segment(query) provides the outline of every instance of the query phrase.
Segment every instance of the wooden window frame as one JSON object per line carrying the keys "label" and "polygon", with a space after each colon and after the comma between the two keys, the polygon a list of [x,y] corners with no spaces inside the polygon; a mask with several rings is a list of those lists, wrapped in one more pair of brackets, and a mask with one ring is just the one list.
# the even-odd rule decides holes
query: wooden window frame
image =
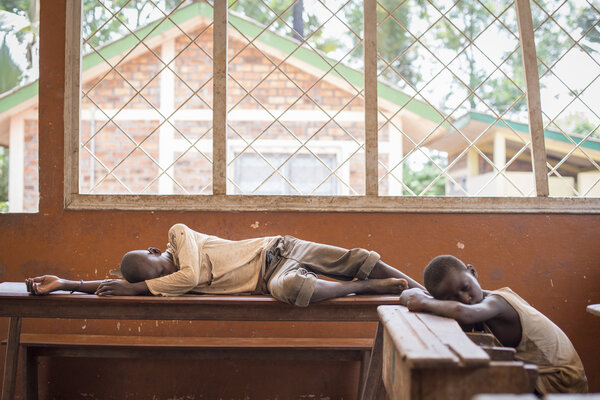
{"label": "wooden window frame", "polygon": [[82,19],[81,0],[67,0],[65,51],[65,86],[64,109],[65,137],[64,205],[66,209],[238,211],[296,211],[450,213],[565,213],[588,214],[600,212],[600,198],[556,198],[548,196],[548,181],[540,93],[530,0],[515,0],[524,66],[530,132],[532,137],[533,169],[536,191],[536,197],[506,197],[378,196],[377,43],[377,0],[364,0],[364,28],[365,138],[365,196],[330,196],[226,195],[227,184],[226,145],[227,108],[226,100],[227,74],[227,48],[228,2],[214,1],[213,148],[213,195],[96,195],[79,193],[79,144],[81,61],[81,23]]}

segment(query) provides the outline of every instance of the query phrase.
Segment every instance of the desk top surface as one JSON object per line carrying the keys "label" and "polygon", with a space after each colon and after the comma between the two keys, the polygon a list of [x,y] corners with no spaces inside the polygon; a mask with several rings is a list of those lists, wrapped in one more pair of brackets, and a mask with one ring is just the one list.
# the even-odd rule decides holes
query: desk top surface
{"label": "desk top surface", "polygon": [[392,346],[400,352],[401,358],[413,368],[446,367],[454,367],[467,366],[472,367],[489,365],[490,359],[486,352],[468,338],[455,320],[426,313],[409,312],[406,307],[397,305],[395,306],[383,306],[378,308],[379,317],[391,342]]}
{"label": "desk top surface", "polygon": [[294,321],[378,321],[376,306],[398,304],[398,296],[374,295],[347,296],[311,304],[307,307],[298,307],[283,303],[270,296],[262,295],[189,295],[177,297],[145,296],[101,296],[86,294],[72,294],[62,291],[43,296],[34,296],[29,294],[24,283],[16,282],[2,282],[0,286],[0,317],[13,316],[43,318],[152,319],[176,320],[181,319],[209,320]]}

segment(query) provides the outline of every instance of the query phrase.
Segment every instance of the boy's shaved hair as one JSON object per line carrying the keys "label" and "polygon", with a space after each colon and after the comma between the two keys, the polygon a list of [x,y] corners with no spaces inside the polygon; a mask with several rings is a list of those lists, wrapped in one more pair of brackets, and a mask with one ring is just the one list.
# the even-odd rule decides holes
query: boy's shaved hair
{"label": "boy's shaved hair", "polygon": [[432,295],[436,288],[442,281],[446,277],[449,272],[466,270],[467,268],[463,262],[457,258],[451,255],[440,255],[431,260],[424,270],[423,276],[424,280],[424,285],[426,288]]}
{"label": "boy's shaved hair", "polygon": [[127,280],[128,282],[133,283],[139,282],[146,279],[143,278],[144,274],[145,264],[145,259],[136,251],[130,251],[123,256],[120,266],[120,268],[123,278]]}

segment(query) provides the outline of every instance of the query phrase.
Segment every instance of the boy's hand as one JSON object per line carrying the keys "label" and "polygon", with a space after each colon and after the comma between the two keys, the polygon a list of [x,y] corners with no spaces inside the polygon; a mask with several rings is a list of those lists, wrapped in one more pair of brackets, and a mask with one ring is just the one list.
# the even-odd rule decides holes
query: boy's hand
{"label": "boy's hand", "polygon": [[414,288],[403,291],[400,297],[400,304],[405,306],[411,311],[418,311],[422,310],[424,300],[430,298],[424,291],[418,288]]}
{"label": "boy's hand", "polygon": [[57,290],[61,290],[63,281],[59,277],[51,275],[46,275],[32,278],[27,278],[25,281],[27,290],[30,294],[37,295],[44,295],[52,292]]}

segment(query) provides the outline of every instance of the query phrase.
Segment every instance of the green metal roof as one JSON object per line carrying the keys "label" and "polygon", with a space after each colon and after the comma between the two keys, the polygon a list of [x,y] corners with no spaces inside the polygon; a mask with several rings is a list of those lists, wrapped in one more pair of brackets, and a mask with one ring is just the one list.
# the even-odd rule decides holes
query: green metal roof
{"label": "green metal roof", "polygon": [[29,99],[36,97],[38,94],[38,80],[30,83],[14,89],[10,91],[5,93],[0,99],[0,114],[11,109],[12,108]]}
{"label": "green metal roof", "polygon": [[[260,34],[258,41],[277,49],[285,54],[290,54],[323,71],[329,71],[336,61],[304,47],[298,48],[298,44],[295,40],[264,29],[264,26],[255,22],[231,13],[229,17],[229,23],[246,36],[253,38]],[[190,4],[174,12],[169,19],[155,21],[139,29],[135,33],[138,37],[149,39],[161,34],[173,28],[178,24],[188,21],[200,15],[212,19],[213,15],[213,9],[209,4],[199,2]],[[425,103],[415,99],[411,99],[407,94],[384,83],[379,82],[378,87],[378,93],[379,97],[406,109],[435,123],[442,123],[443,119],[442,115],[432,107]],[[127,51],[139,43],[135,35],[129,34],[122,38],[106,44],[98,49],[102,56],[95,53],[85,55],[82,59],[82,72],[102,63],[104,58],[109,59]],[[38,80],[15,90],[0,98],[0,114],[24,101],[38,95]],[[363,88],[364,79],[362,73],[341,63],[328,73],[341,77],[357,87]]]}
{"label": "green metal roof", "polygon": [[[517,122],[504,119],[498,122],[496,117],[477,112],[469,112],[468,114],[458,119],[456,125],[459,129],[467,125],[470,120],[486,123],[509,129],[516,130],[529,134],[529,125],[526,123]],[[559,141],[570,144],[573,144],[562,132],[545,129],[544,132],[544,137],[551,140]],[[600,151],[600,140],[594,139],[587,139],[581,146],[594,150]],[[574,143],[578,144],[583,141],[583,137],[575,134],[570,134],[569,136]]]}

